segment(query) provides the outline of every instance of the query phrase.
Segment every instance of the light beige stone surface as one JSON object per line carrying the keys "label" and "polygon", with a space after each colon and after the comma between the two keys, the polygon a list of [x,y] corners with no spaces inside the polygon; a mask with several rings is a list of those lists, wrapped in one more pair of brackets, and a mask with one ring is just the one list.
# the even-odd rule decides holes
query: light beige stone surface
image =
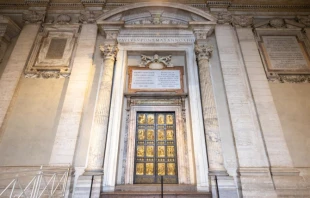
{"label": "light beige stone surface", "polygon": [[[275,107],[274,103],[272,99],[270,89],[268,85],[268,81],[264,71],[264,68],[262,64],[253,33],[251,28],[237,28],[237,33],[245,63],[246,70],[248,75],[249,81],[255,104],[261,129],[262,130],[270,163],[271,167],[292,167],[292,163],[286,144],[283,134],[282,128]],[[267,96],[270,100],[265,100]]]}
{"label": "light beige stone surface", "polygon": [[49,159],[53,147],[56,129],[58,121],[57,117],[61,107],[61,95],[65,83],[65,79],[33,79],[21,78],[19,85],[6,120],[1,131],[2,136],[0,142],[0,166],[8,165],[12,166],[29,165],[27,166],[34,165],[48,164]]}
{"label": "light beige stone surface", "polygon": [[96,39],[97,31],[97,26],[93,24],[84,24],[82,28],[80,36],[78,40],[78,45],[73,64],[72,72],[71,74],[69,83],[67,88],[63,106],[57,130],[56,136],[52,153],[50,160],[50,164],[72,164],[80,125],[80,123],[84,105],[84,100],[88,89],[89,81],[90,76],[93,64],[92,56],[93,56]]}
{"label": "light beige stone surface", "polygon": [[37,33],[39,29],[39,24],[29,24],[24,26],[19,36],[15,46],[6,66],[1,77],[0,82],[0,126],[2,125],[4,117],[5,117],[7,110],[9,106],[15,90],[17,86],[18,82],[23,70],[23,68],[26,62],[34,41]]}
{"label": "light beige stone surface", "polygon": [[309,100],[310,96],[310,84],[271,83],[269,83],[270,88],[281,123],[283,130],[285,139],[287,143],[292,160],[295,167],[310,167],[310,160],[309,156],[310,150],[310,104]]}

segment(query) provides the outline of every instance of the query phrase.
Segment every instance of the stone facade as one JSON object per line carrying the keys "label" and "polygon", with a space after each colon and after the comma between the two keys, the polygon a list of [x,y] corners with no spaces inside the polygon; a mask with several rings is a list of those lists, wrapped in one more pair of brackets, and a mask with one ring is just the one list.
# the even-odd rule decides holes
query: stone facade
{"label": "stone facade", "polygon": [[[272,4],[267,3],[259,4],[255,1],[167,1],[163,2],[145,1],[64,1],[44,0],[8,1],[0,0],[0,160],[0,169],[15,165],[14,170],[24,170],[26,166],[46,165],[56,167],[70,166],[72,171],[68,179],[67,197],[120,197],[124,196],[145,197],[148,190],[148,196],[159,196],[160,190],[156,182],[141,185],[135,183],[136,165],[138,161],[138,112],[172,112],[175,116],[175,140],[177,180],[176,184],[164,184],[165,196],[206,197],[310,197],[310,161],[307,156],[310,149],[309,119],[310,113],[308,98],[310,87],[310,3],[306,1],[277,1]],[[133,77],[133,71],[140,72],[139,76]],[[159,168],[152,171],[159,175]],[[133,88],[133,83],[140,88]]]}

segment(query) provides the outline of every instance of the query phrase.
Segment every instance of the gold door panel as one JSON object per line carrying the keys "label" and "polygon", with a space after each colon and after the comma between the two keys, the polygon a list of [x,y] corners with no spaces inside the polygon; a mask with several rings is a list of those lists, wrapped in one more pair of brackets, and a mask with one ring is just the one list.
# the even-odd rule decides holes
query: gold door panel
{"label": "gold door panel", "polygon": [[156,112],[149,113],[145,112],[137,112],[137,118],[136,145],[135,164],[134,183],[139,184],[156,183],[160,183],[162,175],[165,183],[178,183],[177,170],[176,148],[175,123],[175,114],[170,112],[169,113],[163,112],[158,113]]}

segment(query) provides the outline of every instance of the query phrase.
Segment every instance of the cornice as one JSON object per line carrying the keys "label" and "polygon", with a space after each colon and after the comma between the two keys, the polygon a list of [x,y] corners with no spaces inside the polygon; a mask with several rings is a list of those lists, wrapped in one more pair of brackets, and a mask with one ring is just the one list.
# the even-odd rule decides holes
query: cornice
{"label": "cornice", "polygon": [[[91,9],[98,9],[108,11],[125,6],[136,3],[136,1],[128,2],[130,1],[120,1],[116,2],[104,0],[81,0],[78,2],[68,2],[62,1],[61,3],[50,0],[41,0],[9,1],[0,1],[0,10],[6,10],[7,13],[10,10],[26,10],[32,7],[38,7],[47,11],[50,10],[83,10],[88,7],[91,7]],[[245,4],[237,3],[232,1],[209,1],[193,3],[189,0],[179,4],[196,8],[204,12],[209,11],[213,9],[221,9],[229,11],[233,11],[266,12],[299,12],[306,11],[310,12],[310,3],[305,3],[304,1],[300,4],[261,4],[249,3]],[[137,4],[154,4],[154,1],[146,2],[144,1]]]}

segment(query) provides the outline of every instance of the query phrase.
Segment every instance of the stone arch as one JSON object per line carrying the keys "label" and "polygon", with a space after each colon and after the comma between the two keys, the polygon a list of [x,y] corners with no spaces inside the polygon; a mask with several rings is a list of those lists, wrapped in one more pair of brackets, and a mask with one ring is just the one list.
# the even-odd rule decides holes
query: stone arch
{"label": "stone arch", "polygon": [[187,5],[177,3],[159,2],[145,2],[141,3],[135,3],[120,7],[117,8],[107,12],[103,14],[96,19],[97,22],[103,21],[111,17],[124,12],[135,9],[139,8],[152,7],[162,7],[173,8],[189,12],[199,16],[203,18],[207,21],[214,22],[218,21],[217,20],[215,17],[208,13],[204,12],[204,11],[197,8],[192,7]]}

